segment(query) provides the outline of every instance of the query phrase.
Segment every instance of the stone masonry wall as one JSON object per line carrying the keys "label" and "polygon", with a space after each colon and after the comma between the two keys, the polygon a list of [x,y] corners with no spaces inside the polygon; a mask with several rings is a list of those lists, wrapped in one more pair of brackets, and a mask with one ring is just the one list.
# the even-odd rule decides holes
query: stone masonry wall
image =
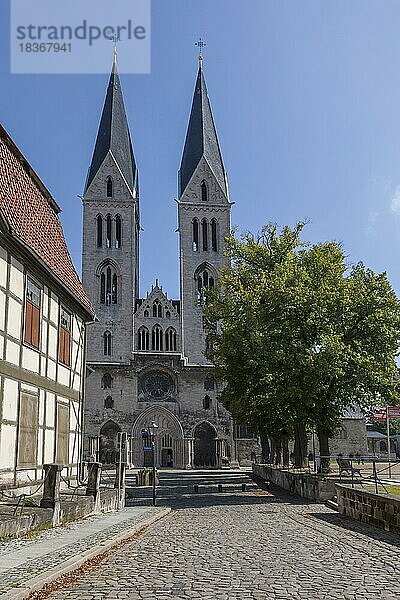
{"label": "stone masonry wall", "polygon": [[398,534],[400,534],[400,497],[392,495],[383,495],[374,493],[374,492],[337,484],[336,488],[339,513],[364,523],[368,523],[382,529]]}

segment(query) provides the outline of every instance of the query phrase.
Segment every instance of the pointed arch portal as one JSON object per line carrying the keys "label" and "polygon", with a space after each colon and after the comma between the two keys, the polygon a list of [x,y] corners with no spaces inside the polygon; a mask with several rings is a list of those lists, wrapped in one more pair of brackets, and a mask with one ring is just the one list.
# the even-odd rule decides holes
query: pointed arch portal
{"label": "pointed arch portal", "polygon": [[196,426],[194,432],[194,467],[217,467],[217,462],[216,439],[217,437],[215,428],[208,422],[204,421]]}
{"label": "pointed arch portal", "polygon": [[158,425],[155,435],[155,461],[157,467],[180,468],[185,468],[187,464],[186,449],[182,426],[177,417],[170,410],[158,405],[149,408],[142,413],[136,420],[132,428],[133,446],[133,454],[132,459],[135,466],[150,466],[151,460],[151,453],[143,450],[143,441],[141,431],[149,426],[153,422]]}

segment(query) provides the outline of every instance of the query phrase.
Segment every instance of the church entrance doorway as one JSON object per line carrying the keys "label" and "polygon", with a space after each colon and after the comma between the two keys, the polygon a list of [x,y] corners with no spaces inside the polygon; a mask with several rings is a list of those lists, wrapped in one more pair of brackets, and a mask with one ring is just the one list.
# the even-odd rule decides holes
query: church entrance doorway
{"label": "church entrance doorway", "polygon": [[196,426],[194,433],[194,467],[217,467],[216,442],[216,431],[209,423],[203,422]]}
{"label": "church entrance doorway", "polygon": [[114,421],[107,421],[102,427],[100,431],[100,462],[108,465],[115,464],[118,459],[118,433],[122,430]]}
{"label": "church entrance doorway", "polygon": [[171,435],[165,434],[161,440],[161,467],[173,468],[173,441]]}

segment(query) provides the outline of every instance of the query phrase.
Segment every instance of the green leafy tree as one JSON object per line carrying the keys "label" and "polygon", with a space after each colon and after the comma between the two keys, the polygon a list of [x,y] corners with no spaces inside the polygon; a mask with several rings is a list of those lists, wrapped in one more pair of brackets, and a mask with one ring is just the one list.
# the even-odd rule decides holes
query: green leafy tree
{"label": "green leafy tree", "polygon": [[280,232],[276,225],[269,223],[258,236],[247,234],[238,239],[232,234],[227,241],[227,252],[233,263],[222,274],[217,288],[208,294],[205,314],[210,344],[209,356],[215,364],[219,375],[226,383],[220,399],[238,421],[257,429],[263,437],[280,442],[294,436],[296,465],[303,466],[306,461],[307,431],[315,430],[319,438],[321,455],[328,457],[321,466],[327,470],[329,463],[328,437],[333,436],[340,423],[343,412],[349,405],[370,406],[380,398],[387,402],[397,400],[396,357],[400,324],[400,304],[389,283],[386,274],[376,274],[359,263],[349,269],[340,244],[333,242],[314,245],[305,244],[300,238],[305,223],[298,223],[294,229],[285,226]]}

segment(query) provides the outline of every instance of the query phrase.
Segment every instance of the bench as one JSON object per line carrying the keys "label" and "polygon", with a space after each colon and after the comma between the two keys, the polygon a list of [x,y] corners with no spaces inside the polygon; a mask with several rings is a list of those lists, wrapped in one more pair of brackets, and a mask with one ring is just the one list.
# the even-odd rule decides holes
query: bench
{"label": "bench", "polygon": [[350,460],[347,459],[337,458],[337,463],[339,467],[339,474],[340,476],[345,473],[349,475],[357,476],[361,477],[361,474],[360,469],[356,468],[353,467]]}

